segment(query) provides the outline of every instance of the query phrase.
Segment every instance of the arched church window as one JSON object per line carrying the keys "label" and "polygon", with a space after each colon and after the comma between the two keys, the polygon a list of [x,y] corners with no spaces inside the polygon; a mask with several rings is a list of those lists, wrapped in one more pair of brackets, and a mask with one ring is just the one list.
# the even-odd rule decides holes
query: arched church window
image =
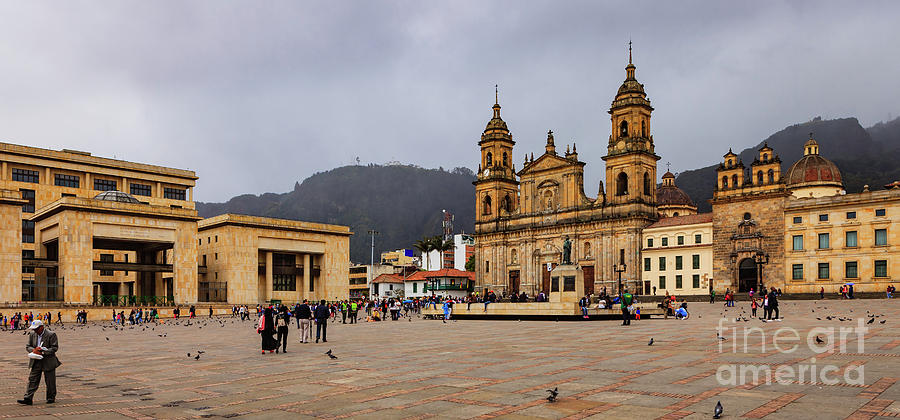
{"label": "arched church window", "polygon": [[647,195],[651,195],[651,183],[650,176],[648,172],[644,172],[644,194]]}
{"label": "arched church window", "polygon": [[767,162],[769,160],[768,158],[768,154],[766,153],[764,153],[763,156],[763,162]]}
{"label": "arched church window", "polygon": [[544,201],[544,208],[547,210],[552,210],[553,208],[553,195],[551,191],[545,191],[544,196],[543,203]]}
{"label": "arched church window", "polygon": [[508,165],[508,157],[506,152],[503,152],[502,157],[502,165],[503,167],[507,167]]}
{"label": "arched church window", "polygon": [[628,194],[628,175],[621,171],[617,177],[616,195],[623,196]]}
{"label": "arched church window", "polygon": [[743,216],[743,220],[748,221],[750,220],[752,216],[751,215],[749,212],[745,212]]}
{"label": "arched church window", "polygon": [[723,176],[722,179],[722,187],[724,188],[728,188],[728,178],[727,176]]}
{"label": "arched church window", "polygon": [[484,166],[492,166],[492,153],[490,152],[489,151],[486,155],[486,165]]}
{"label": "arched church window", "polygon": [[674,212],[673,215],[673,217],[677,217],[679,216],[679,212]]}
{"label": "arched church window", "polygon": [[646,124],[645,120],[642,120],[641,123],[641,135],[642,137],[646,137]]}
{"label": "arched church window", "polygon": [[628,135],[628,122],[623,120],[620,125],[620,137],[627,137]]}
{"label": "arched church window", "polygon": [[775,181],[774,174],[774,170],[770,169],[768,171],[768,182],[770,183],[774,183]]}
{"label": "arched church window", "polygon": [[757,176],[757,183],[761,185],[764,181],[764,176],[762,171],[758,171]]}
{"label": "arched church window", "polygon": [[482,206],[483,214],[486,215],[490,215],[492,211],[491,208],[491,197],[488,195],[486,195],[483,200]]}
{"label": "arched church window", "polygon": [[731,182],[733,187],[736,188],[739,186],[738,183],[738,176],[735,174],[736,175],[732,175]]}
{"label": "arched church window", "polygon": [[512,200],[509,194],[506,194],[503,199],[502,206],[503,209],[508,212],[512,212],[513,210]]}

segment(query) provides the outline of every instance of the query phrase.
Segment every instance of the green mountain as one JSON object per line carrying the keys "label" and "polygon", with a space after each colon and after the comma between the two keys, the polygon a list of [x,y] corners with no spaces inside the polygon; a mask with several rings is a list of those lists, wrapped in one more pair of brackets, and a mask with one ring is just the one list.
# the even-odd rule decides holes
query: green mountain
{"label": "green mountain", "polygon": [[[753,147],[737,152],[744,163],[749,166],[758,154],[757,150],[766,143],[773,148],[782,161],[782,171],[786,172],[792,164],[802,157],[802,147],[811,133],[820,146],[820,154],[834,162],[841,172],[845,189],[849,192],[860,192],[865,184],[874,189],[881,189],[884,184],[900,179],[900,165],[895,161],[900,153],[900,118],[884,123],[880,123],[868,128],[863,128],[856,118],[825,120],[818,117],[810,121],[790,126],[770,136]],[[708,201],[712,196],[716,181],[716,164],[707,167],[681,172],[676,179],[677,185],[693,199],[701,212],[710,211],[711,207]],[[728,150],[722,150],[723,155]]]}
{"label": "green mountain", "polygon": [[366,263],[370,262],[371,238],[367,232],[372,229],[377,230],[375,249],[377,260],[380,252],[411,247],[415,241],[427,235],[441,234],[442,209],[455,214],[454,231],[458,233],[474,231],[474,173],[466,168],[457,168],[449,172],[442,169],[425,169],[413,166],[392,165],[388,166],[370,165],[366,166],[347,166],[312,175],[301,183],[295,184],[293,191],[281,194],[243,195],[235,197],[224,203],[196,203],[200,217],[209,217],[225,213],[236,213],[351,226],[352,235],[350,242],[350,257],[353,262]]}

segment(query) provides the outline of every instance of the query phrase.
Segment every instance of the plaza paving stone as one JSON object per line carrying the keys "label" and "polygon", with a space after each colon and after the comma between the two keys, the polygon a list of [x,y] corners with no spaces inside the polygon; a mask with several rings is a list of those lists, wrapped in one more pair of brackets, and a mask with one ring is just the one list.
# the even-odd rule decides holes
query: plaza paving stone
{"label": "plaza paving stone", "polygon": [[[449,323],[420,319],[329,326],[329,343],[299,344],[295,328],[290,331],[288,353],[260,355],[255,323],[226,318],[174,322],[116,330],[103,323],[56,328],[60,341],[57,404],[45,405],[42,384],[33,407],[22,407],[14,402],[24,391],[27,368],[22,332],[0,332],[0,407],[0,418],[179,419],[201,418],[550,419],[616,418],[643,419],[709,418],[717,400],[725,406],[725,418],[814,419],[900,418],[900,308],[893,300],[815,301],[782,301],[783,322],[732,322],[746,307],[724,309],[721,304],[691,303],[692,318],[685,321],[655,319],[635,321],[631,327],[621,327],[619,321],[520,321],[463,320]],[[790,381],[784,384],[720,383],[716,369],[733,364],[757,366],[832,366],[840,372],[863,366],[862,384],[831,384]],[[856,318],[867,319],[866,311],[880,315],[865,334],[865,349],[857,349],[855,335],[846,336],[847,351],[817,354],[803,344],[795,352],[779,352],[773,345],[773,334],[780,329],[795,329],[803,339],[813,327],[856,327]],[[763,349],[759,331],[752,334],[745,352],[741,333],[734,337],[729,329],[720,352],[715,330],[724,313],[727,328],[757,327],[765,333]],[[818,332],[829,343],[842,343],[839,330]],[[559,387],[559,401],[548,403],[545,389]],[[826,321],[827,314],[854,318],[854,322]],[[339,359],[331,360],[322,353],[331,348]],[[199,361],[186,356],[204,350]]]}

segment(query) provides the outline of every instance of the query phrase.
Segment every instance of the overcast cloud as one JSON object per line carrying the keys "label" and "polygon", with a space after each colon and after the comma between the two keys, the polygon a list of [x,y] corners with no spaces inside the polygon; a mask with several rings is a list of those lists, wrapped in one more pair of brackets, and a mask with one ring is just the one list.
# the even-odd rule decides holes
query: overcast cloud
{"label": "overcast cloud", "polygon": [[585,192],[595,195],[610,128],[607,110],[624,74],[627,41],[633,39],[636,70],[655,108],[652,130],[659,155],[677,171],[715,163],[729,147],[746,148],[787,125],[820,115],[826,118],[856,116],[865,127],[900,114],[900,28],[900,2],[721,2],[594,2],[517,0],[492,2],[282,1],[105,1],[77,2],[11,1],[0,3],[0,141],[41,147],[81,149],[102,156],[195,170],[200,178],[194,199],[219,202],[241,193],[284,192],[313,173],[356,162],[381,163],[396,160],[431,167],[476,166],[479,158],[477,140],[491,114],[495,83],[499,84],[503,116],[517,141],[514,163],[520,169],[525,153],[541,154],[548,129],[555,130],[557,146],[575,141],[586,168]]}

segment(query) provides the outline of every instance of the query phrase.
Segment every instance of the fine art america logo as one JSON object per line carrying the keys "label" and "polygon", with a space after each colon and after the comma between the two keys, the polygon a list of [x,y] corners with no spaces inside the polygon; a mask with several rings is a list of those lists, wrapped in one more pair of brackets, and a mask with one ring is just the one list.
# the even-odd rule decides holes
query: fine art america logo
{"label": "fine art america logo", "polygon": [[[864,385],[864,365],[850,365],[820,364],[815,356],[822,355],[855,353],[860,354],[865,352],[864,336],[868,331],[862,318],[857,318],[857,327],[814,327],[805,336],[793,328],[784,327],[768,333],[759,327],[744,327],[740,328],[735,325],[726,325],[727,320],[723,318],[719,322],[717,329],[718,347],[719,353],[741,353],[745,355],[758,354],[765,355],[761,363],[726,363],[717,368],[716,377],[718,383],[724,386],[787,384],[809,384],[836,385],[841,383],[849,385]],[[798,358],[788,359],[784,355],[796,355]],[[776,362],[769,361],[776,358]]]}

